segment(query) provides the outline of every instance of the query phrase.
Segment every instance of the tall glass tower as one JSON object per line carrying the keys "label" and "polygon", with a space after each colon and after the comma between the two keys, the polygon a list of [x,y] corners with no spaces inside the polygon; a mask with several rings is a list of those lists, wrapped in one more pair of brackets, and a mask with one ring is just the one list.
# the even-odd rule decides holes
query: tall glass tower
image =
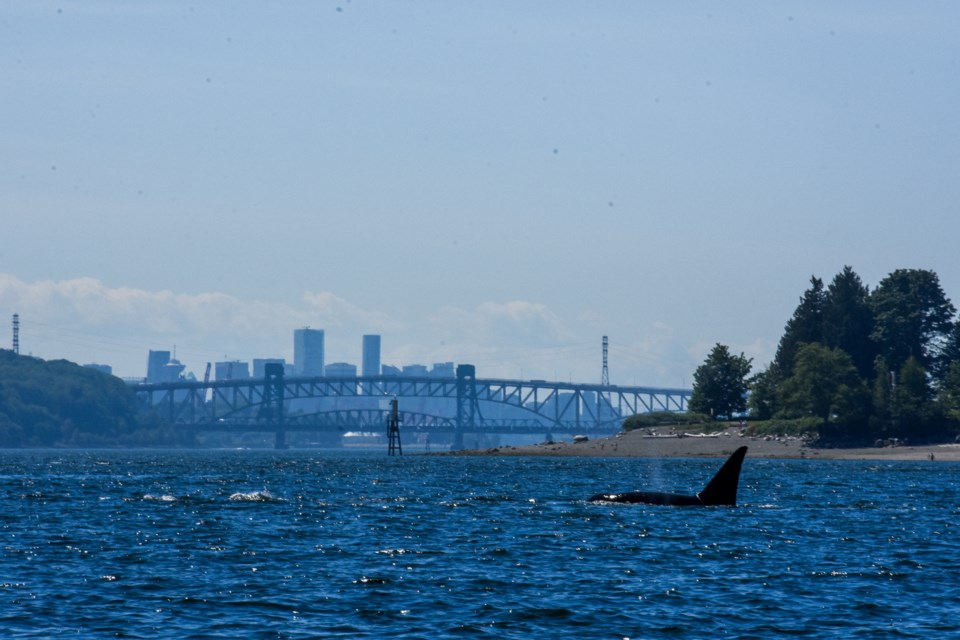
{"label": "tall glass tower", "polygon": [[322,376],[324,372],[324,330],[306,328],[294,330],[294,370],[296,375],[305,376]]}
{"label": "tall glass tower", "polygon": [[165,366],[171,361],[171,351],[159,351],[149,350],[148,355],[147,372],[146,381],[150,383],[165,381],[164,370]]}
{"label": "tall glass tower", "polygon": [[364,335],[362,339],[362,376],[375,376],[380,375],[381,355],[381,335]]}

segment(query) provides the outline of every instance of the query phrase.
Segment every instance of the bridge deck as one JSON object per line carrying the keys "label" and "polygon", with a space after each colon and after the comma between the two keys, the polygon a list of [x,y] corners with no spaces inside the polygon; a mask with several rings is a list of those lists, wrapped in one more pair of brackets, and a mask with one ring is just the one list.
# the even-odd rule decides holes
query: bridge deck
{"label": "bridge deck", "polygon": [[691,389],[662,388],[499,379],[374,376],[341,378],[280,376],[269,381],[258,379],[200,382],[188,381],[134,385],[143,411],[154,411],[168,421],[196,430],[309,430],[320,431],[385,427],[390,398],[398,398],[404,429],[409,431],[507,434],[553,432],[571,434],[612,433],[618,429],[623,419],[633,414],[657,411],[686,411]]}

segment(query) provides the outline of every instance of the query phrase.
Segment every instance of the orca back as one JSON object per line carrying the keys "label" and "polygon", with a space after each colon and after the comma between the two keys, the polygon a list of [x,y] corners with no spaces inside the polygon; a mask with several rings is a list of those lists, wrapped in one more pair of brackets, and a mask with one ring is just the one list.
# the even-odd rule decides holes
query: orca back
{"label": "orca back", "polygon": [[696,495],[705,506],[736,506],[738,487],[742,464],[748,447],[744,446],[735,451],[701,492]]}
{"label": "orca back", "polygon": [[696,496],[692,496],[658,492],[650,492],[634,491],[625,493],[607,494],[598,494],[589,498],[589,502],[601,502],[679,506],[702,506],[701,500]]}

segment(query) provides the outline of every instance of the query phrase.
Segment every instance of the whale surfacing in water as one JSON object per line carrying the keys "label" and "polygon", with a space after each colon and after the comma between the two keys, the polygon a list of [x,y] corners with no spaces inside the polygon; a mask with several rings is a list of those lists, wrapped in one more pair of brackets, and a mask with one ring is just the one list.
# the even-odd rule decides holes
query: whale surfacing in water
{"label": "whale surfacing in water", "polygon": [[735,506],[741,468],[748,447],[742,446],[733,453],[702,491],[692,496],[679,494],[635,491],[636,492],[598,494],[591,497],[590,502],[636,503],[645,504],[677,506]]}

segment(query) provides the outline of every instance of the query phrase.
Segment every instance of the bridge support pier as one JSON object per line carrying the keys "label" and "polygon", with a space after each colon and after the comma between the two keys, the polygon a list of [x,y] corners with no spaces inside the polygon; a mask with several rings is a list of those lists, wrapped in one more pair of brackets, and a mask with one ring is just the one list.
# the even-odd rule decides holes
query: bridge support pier
{"label": "bridge support pier", "polygon": [[265,367],[263,402],[261,409],[261,417],[274,423],[275,429],[275,449],[287,449],[284,426],[284,372],[283,365],[278,363],[268,363]]}

